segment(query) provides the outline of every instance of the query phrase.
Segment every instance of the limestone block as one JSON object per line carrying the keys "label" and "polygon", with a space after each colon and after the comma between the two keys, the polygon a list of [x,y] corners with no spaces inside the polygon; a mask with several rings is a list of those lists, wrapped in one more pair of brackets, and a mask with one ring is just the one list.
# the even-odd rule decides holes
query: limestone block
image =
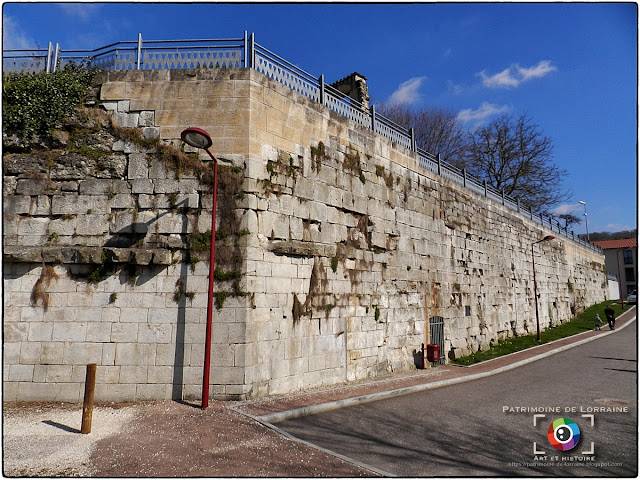
{"label": "limestone block", "polygon": [[18,227],[17,229],[19,215],[15,214],[5,213],[3,216],[3,223],[2,221],[3,228],[4,246],[9,245],[8,238],[9,236],[13,236],[17,239]]}
{"label": "limestone block", "polygon": [[112,151],[116,152],[131,153],[136,153],[140,150],[135,143],[122,140],[118,140],[114,142],[112,147]]}
{"label": "limestone block", "polygon": [[130,113],[116,112],[114,115],[114,120],[117,125],[124,127],[134,128],[139,126],[139,121],[140,113]]}
{"label": "limestone block", "polygon": [[[227,345],[217,344],[212,346],[211,354],[212,364],[221,367],[234,367],[234,351],[232,345]],[[192,354],[194,353],[192,350]]]}
{"label": "limestone block", "polygon": [[139,119],[138,122],[139,126],[146,127],[153,127],[155,124],[155,111],[151,110],[140,111]]}
{"label": "limestone block", "polygon": [[245,369],[241,367],[212,367],[211,372],[212,378],[215,378],[217,382],[225,384],[233,384],[240,385],[244,384]]}
{"label": "limestone block", "polygon": [[153,183],[150,179],[144,178],[139,178],[130,180],[132,194],[152,194],[154,187]]}
{"label": "limestone block", "polygon": [[13,382],[31,382],[33,379],[34,369],[34,365],[8,365],[8,373],[5,374],[5,380]]}
{"label": "limestone block", "polygon": [[[206,324],[189,324],[185,326],[183,343],[188,344],[195,344],[193,343],[201,344],[204,337],[205,339],[205,332]],[[219,320],[218,315],[215,319]],[[226,300],[225,302],[225,309],[226,307]]]}
{"label": "limestone block", "polygon": [[141,153],[132,153],[129,155],[128,170],[127,174],[129,179],[144,179],[148,178],[149,170],[148,164],[148,160],[146,155]]}
{"label": "limestone block", "polygon": [[80,235],[101,235],[107,233],[109,230],[109,219],[103,215],[97,215],[89,214],[87,215],[78,215],[77,220],[76,233]]}
{"label": "limestone block", "polygon": [[158,139],[160,139],[160,128],[158,127],[153,127],[147,126],[149,127],[144,127],[142,130],[142,137],[147,140]]}
{"label": "limestone block", "polygon": [[[98,365],[96,373],[97,379],[97,383],[101,384],[114,385],[119,383],[121,367],[117,366],[111,366],[103,364]],[[79,369],[81,375],[83,370],[86,377],[86,367]]]}
{"label": "limestone block", "polygon": [[[197,193],[198,185],[198,181],[194,179],[185,179],[179,180],[163,179],[159,178],[159,179],[154,180],[154,193],[185,193],[190,194]],[[151,170],[150,172],[150,178],[151,176]]]}
{"label": "limestone block", "polygon": [[127,209],[131,208],[131,209],[135,207],[135,203],[134,199],[131,195],[127,193],[128,194],[115,194],[111,196],[108,201],[108,207],[111,209]]}
{"label": "limestone block", "polygon": [[25,179],[18,179],[15,190],[15,195],[39,195],[46,194],[46,190],[47,186],[43,180],[27,178]]}
{"label": "limestone block", "polygon": [[39,363],[42,349],[42,344],[39,342],[25,342],[21,344],[20,355],[20,364],[35,364]]}
{"label": "limestone block", "polygon": [[4,196],[3,209],[4,214],[29,214],[31,206],[31,197],[27,196]]}
{"label": "limestone block", "polygon": [[160,216],[154,226],[152,227],[156,233],[191,233],[192,228],[185,215],[169,213],[168,215]]}
{"label": "limestone block", "polygon": [[119,382],[122,384],[143,384],[147,383],[148,373],[148,366],[128,365],[120,367],[120,373]]}
{"label": "limestone block", "polygon": [[316,201],[308,201],[309,207],[309,215],[310,219],[321,223],[322,222],[327,221],[327,208],[326,204]]}
{"label": "limestone block", "polygon": [[110,366],[114,365],[115,361],[115,357],[116,345],[115,343],[103,343],[102,360],[100,365],[106,366]]}
{"label": "limestone block", "polygon": [[291,278],[272,277],[266,281],[266,294],[277,294],[279,293],[290,294],[292,290]]}
{"label": "limestone block", "polygon": [[118,101],[100,101],[100,106],[109,112],[110,111],[116,111],[118,106]]}
{"label": "limestone block", "polygon": [[115,365],[146,366],[155,364],[155,344],[123,343],[118,343],[116,346]]}
{"label": "limestone block", "polygon": [[271,274],[273,277],[298,278],[298,266],[294,264],[287,264],[282,263],[278,264],[272,264],[271,269]]}
{"label": "limestone block", "polygon": [[[79,198],[77,195],[67,194],[62,195],[54,195],[52,199],[51,212],[54,215],[74,214],[79,213],[79,208],[81,204],[79,203]],[[82,204],[85,209],[82,213],[86,213],[86,207],[87,208],[86,204]]]}
{"label": "limestone block", "polygon": [[67,343],[64,348],[64,354],[63,358],[64,364],[78,365],[85,365],[91,363],[100,363],[102,356],[102,343]]}
{"label": "limestone block", "polygon": [[4,339],[5,342],[20,342],[27,341],[29,332],[29,323],[20,322],[22,323],[9,322],[5,319],[3,323]]}
{"label": "limestone block", "polygon": [[138,342],[143,343],[169,343],[171,340],[172,325],[167,323],[155,324],[148,323],[139,326],[138,333]]}
{"label": "limestone block", "polygon": [[95,392],[95,402],[107,402],[111,401],[124,402],[132,402],[136,401],[136,384],[125,384],[122,383],[118,384],[97,384]]}
{"label": "limestone block", "polygon": [[339,208],[343,208],[342,190],[335,187],[329,185],[328,190],[328,195],[325,200],[328,204]]}
{"label": "limestone block", "polygon": [[43,364],[63,364],[64,343],[60,342],[44,342],[42,346],[40,361]]}
{"label": "limestone block", "polygon": [[117,102],[117,106],[116,111],[120,113],[128,113],[130,110],[130,100],[120,100]]}
{"label": "limestone block", "polygon": [[[168,344],[158,344],[156,347],[156,357],[155,366],[168,366],[172,369],[174,364],[175,366],[177,359],[185,361],[184,350],[180,356],[180,351],[184,349],[184,344],[181,343],[177,345],[173,343]],[[188,360],[184,362],[188,365]]]}
{"label": "limestone block", "polygon": [[72,371],[73,367],[70,365],[48,365],[46,371],[46,383],[52,383],[71,382],[72,378]]}
{"label": "limestone block", "polygon": [[5,342],[3,346],[4,363],[5,367],[12,364],[20,364],[20,354],[21,342]]}
{"label": "limestone block", "polygon": [[166,366],[148,366],[148,373],[147,382],[151,384],[162,384],[169,385],[172,383],[174,374],[174,367],[168,365]]}
{"label": "limestone block", "polygon": [[43,236],[47,235],[48,226],[49,218],[36,218],[28,217],[26,218],[19,218],[17,232],[19,236]]}
{"label": "limestone block", "polygon": [[314,198],[314,188],[315,182],[309,178],[305,177],[299,177],[296,181],[295,191],[297,198],[302,199],[309,200]]}
{"label": "limestone block", "polygon": [[110,110],[117,110],[118,101],[112,101],[112,99],[120,99],[128,97],[127,96],[126,88],[128,83],[124,81],[106,81],[101,85],[100,94],[100,103],[104,108],[108,108]]}
{"label": "limestone block", "polygon": [[123,212],[119,212],[114,214],[112,223],[110,226],[110,233],[132,233],[133,229],[134,217],[132,212],[127,211]]}
{"label": "limestone block", "polygon": [[29,329],[28,337],[28,341],[41,342],[47,342],[52,340],[53,323],[32,322],[28,325]]}
{"label": "limestone block", "polygon": [[92,322],[87,325],[86,336],[86,341],[91,342],[111,342],[111,325],[97,322]]}
{"label": "limestone block", "polygon": [[129,293],[126,295],[119,295],[118,302],[121,307],[121,322],[126,323],[146,323],[147,320],[148,308],[131,307],[130,305],[140,305],[142,302],[143,294],[133,293]]}

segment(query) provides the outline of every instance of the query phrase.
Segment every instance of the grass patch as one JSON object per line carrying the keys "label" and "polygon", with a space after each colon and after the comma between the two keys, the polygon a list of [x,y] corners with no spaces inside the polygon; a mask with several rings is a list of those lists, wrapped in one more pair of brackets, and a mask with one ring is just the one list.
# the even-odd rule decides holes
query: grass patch
{"label": "grass patch", "polygon": [[608,328],[604,311],[607,305],[611,305],[615,312],[616,317],[625,311],[630,307],[626,304],[624,310],[617,300],[603,302],[592,306],[588,308],[582,313],[572,320],[548,329],[541,331],[541,341],[537,342],[537,334],[533,334],[511,337],[505,339],[501,339],[489,349],[481,351],[453,360],[452,363],[460,365],[469,365],[488,360],[567,337],[571,336],[591,330],[595,328],[594,318],[596,313],[599,313],[602,321],[604,322],[602,328]]}

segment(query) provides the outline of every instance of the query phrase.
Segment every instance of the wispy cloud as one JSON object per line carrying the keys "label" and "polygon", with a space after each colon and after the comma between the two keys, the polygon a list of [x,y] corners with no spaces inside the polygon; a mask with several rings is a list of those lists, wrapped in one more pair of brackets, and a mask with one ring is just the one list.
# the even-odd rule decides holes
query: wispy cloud
{"label": "wispy cloud", "polygon": [[88,21],[99,11],[101,7],[99,4],[89,3],[63,3],[58,5],[65,13],[71,16],[77,17],[83,21]]}
{"label": "wispy cloud", "polygon": [[517,64],[513,64],[504,70],[496,74],[490,76],[486,74],[484,70],[476,75],[481,77],[484,86],[490,88],[510,88],[519,86],[522,83],[536,78],[540,78],[558,69],[547,60],[543,60],[536,65],[529,67],[522,67]]}
{"label": "wispy cloud", "polygon": [[624,224],[613,223],[609,223],[604,226],[604,231],[609,232],[618,232],[632,230],[638,227]]}
{"label": "wispy cloud", "polygon": [[465,109],[459,112],[458,117],[457,115],[458,120],[464,123],[473,122],[477,126],[484,122],[489,117],[508,111],[509,107],[505,105],[501,106],[495,105],[484,101],[477,110],[469,109]]}
{"label": "wispy cloud", "polygon": [[18,23],[11,17],[3,15],[3,50],[22,49],[33,49],[38,48],[37,42],[24,32]]}
{"label": "wispy cloud", "polygon": [[415,103],[421,99],[421,94],[419,93],[419,89],[427,77],[424,76],[420,77],[414,77],[400,84],[400,85],[389,98],[389,104],[411,104]]}
{"label": "wispy cloud", "polygon": [[484,71],[480,72],[478,75],[482,78],[482,82],[484,86],[491,88],[514,87],[519,85],[520,81],[512,75],[512,67],[508,67],[508,68],[499,73],[491,76],[487,76]]}
{"label": "wispy cloud", "polygon": [[542,60],[537,65],[527,68],[523,68],[517,65],[515,67],[522,78],[522,81],[526,81],[535,78],[540,78],[557,69],[555,66],[551,65],[550,61],[546,60]]}
{"label": "wispy cloud", "polygon": [[559,215],[572,214],[577,216],[577,214],[582,207],[582,206],[574,203],[572,204],[564,204],[560,205],[550,212],[555,215]]}

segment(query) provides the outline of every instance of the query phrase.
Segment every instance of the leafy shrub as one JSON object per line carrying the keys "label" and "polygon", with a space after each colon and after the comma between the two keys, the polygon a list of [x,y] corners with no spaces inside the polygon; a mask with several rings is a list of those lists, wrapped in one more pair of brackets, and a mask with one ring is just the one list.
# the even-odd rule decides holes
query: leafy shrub
{"label": "leafy shrub", "polygon": [[46,134],[52,129],[64,118],[74,113],[76,107],[82,103],[89,87],[91,87],[96,71],[83,66],[70,64],[63,69],[52,73],[16,74],[5,76],[3,84],[3,122],[6,130],[18,133],[25,138],[30,138],[35,134]]}

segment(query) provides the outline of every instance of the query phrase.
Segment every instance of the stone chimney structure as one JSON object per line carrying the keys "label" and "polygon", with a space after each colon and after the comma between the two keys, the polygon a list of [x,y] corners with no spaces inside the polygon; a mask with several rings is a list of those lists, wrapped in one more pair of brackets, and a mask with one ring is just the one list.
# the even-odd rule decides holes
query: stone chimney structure
{"label": "stone chimney structure", "polygon": [[368,109],[370,97],[366,81],[366,77],[356,72],[354,72],[348,76],[330,85],[334,88],[360,103],[364,109]]}

